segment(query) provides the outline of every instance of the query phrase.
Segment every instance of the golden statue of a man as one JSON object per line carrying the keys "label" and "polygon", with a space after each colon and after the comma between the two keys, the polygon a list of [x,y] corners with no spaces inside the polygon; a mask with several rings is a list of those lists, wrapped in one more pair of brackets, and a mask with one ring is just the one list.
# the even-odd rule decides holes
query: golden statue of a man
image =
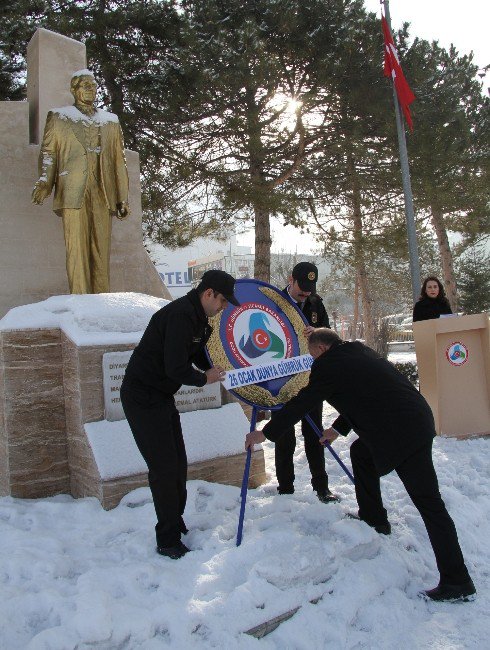
{"label": "golden statue of a man", "polygon": [[53,211],[62,218],[66,250],[66,263],[70,292],[77,294],[109,292],[109,271],[112,219],[113,215],[123,220],[129,213],[128,200],[128,178],[122,132],[116,115],[96,108],[95,103],[97,86],[93,74],[88,70],[81,70],[72,76],[70,88],[75,100],[74,105],[50,110],[47,116],[39,160],[40,175],[32,193],[32,203],[42,204],[55,188]]}

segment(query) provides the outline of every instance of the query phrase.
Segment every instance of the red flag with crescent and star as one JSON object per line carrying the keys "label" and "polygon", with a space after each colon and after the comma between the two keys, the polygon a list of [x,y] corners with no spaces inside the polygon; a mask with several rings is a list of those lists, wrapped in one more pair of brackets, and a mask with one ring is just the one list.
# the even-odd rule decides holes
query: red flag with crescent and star
{"label": "red flag with crescent and star", "polygon": [[385,17],[382,15],[381,19],[384,38],[384,75],[388,77],[392,77],[398,98],[408,125],[411,131],[413,131],[413,124],[409,106],[414,101],[415,96],[410,88],[402,70],[391,32]]}

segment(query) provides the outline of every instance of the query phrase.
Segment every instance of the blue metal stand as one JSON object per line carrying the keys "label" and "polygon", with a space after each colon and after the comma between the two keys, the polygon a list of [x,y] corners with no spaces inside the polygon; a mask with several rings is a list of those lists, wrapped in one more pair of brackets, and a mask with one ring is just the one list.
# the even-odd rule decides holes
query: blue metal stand
{"label": "blue metal stand", "polygon": [[[242,541],[245,510],[247,494],[252,452],[250,447],[247,452],[245,467],[242,481],[241,492],[241,501],[238,528],[236,542],[236,546],[240,546]],[[325,442],[324,444],[352,482],[355,483],[354,477],[328,442]],[[308,414],[304,417],[308,422],[319,438],[321,438],[323,433]],[[250,431],[254,431],[256,427],[258,408],[254,406],[252,409],[252,413],[250,427]]]}
{"label": "blue metal stand", "polygon": [[[242,539],[244,518],[250,470],[252,449],[250,447],[247,452],[245,467],[242,481],[241,492],[241,502],[237,535],[236,546],[240,546]],[[256,427],[258,409],[254,406],[252,409],[252,413],[250,427],[250,432],[254,431]]]}
{"label": "blue metal stand", "polygon": [[[353,476],[350,472],[337,454],[328,442],[325,442],[324,445],[330,452],[352,482],[355,485],[355,481]],[[306,414],[305,418],[308,422],[318,437],[321,438],[323,433],[315,423],[309,414]]]}

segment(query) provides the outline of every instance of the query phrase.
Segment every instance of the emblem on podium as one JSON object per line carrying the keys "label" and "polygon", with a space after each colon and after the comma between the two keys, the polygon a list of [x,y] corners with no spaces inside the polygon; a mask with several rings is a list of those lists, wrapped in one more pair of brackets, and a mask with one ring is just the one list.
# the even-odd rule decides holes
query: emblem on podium
{"label": "emblem on podium", "polygon": [[450,364],[456,366],[460,366],[464,364],[468,359],[468,349],[462,342],[458,341],[449,345],[446,350],[446,357]]}

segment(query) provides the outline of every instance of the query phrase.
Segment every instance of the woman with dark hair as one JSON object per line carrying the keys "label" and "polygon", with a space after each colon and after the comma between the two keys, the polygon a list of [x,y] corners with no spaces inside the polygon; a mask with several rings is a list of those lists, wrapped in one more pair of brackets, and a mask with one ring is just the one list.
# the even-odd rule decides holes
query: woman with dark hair
{"label": "woman with dark hair", "polygon": [[413,322],[438,318],[442,315],[447,314],[453,314],[447,298],[442,284],[436,276],[430,276],[425,279],[423,283],[419,300],[415,303],[413,311]]}

